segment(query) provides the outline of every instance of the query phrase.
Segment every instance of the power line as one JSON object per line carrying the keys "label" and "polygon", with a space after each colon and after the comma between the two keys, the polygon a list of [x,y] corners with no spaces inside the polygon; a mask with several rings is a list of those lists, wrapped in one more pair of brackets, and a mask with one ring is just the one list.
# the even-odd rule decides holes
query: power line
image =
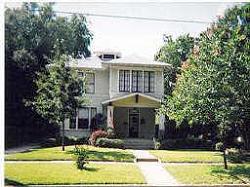
{"label": "power line", "polygon": [[193,20],[184,20],[172,19],[156,18],[141,17],[131,16],[112,15],[105,14],[101,14],[85,13],[78,13],[62,11],[54,11],[55,13],[66,14],[75,14],[87,16],[98,17],[104,17],[113,18],[130,19],[135,19],[140,20],[153,21],[170,22],[187,23],[192,23],[203,24],[207,24],[212,23],[207,21]]}

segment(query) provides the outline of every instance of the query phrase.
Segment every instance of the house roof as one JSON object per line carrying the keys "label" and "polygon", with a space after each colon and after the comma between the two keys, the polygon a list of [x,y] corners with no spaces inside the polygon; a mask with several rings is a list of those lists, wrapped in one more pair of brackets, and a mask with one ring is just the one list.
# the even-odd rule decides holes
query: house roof
{"label": "house roof", "polygon": [[87,58],[75,59],[70,59],[70,61],[68,63],[69,67],[81,68],[94,69],[103,69],[105,65],[124,66],[140,66],[159,67],[171,67],[171,65],[163,62],[155,61],[144,58],[137,55],[132,55],[123,57],[116,59],[105,61],[98,57],[97,55],[98,53],[97,54],[92,56]]}
{"label": "house roof", "polygon": [[166,63],[152,60],[146,59],[148,58],[141,57],[137,55],[129,55],[131,56],[126,56],[121,58],[108,61],[103,62],[104,64],[119,65],[125,65],[142,66],[149,66],[162,67],[171,66],[171,65]]}
{"label": "house roof", "polygon": [[103,69],[102,60],[97,56],[90,56],[92,57],[77,59],[71,59],[69,62],[69,67],[81,68],[96,69]]}

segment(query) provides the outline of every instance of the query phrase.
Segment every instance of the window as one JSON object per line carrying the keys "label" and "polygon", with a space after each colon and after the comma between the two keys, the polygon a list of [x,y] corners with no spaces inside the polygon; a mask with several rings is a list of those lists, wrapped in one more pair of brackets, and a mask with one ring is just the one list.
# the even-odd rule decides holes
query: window
{"label": "window", "polygon": [[122,92],[129,92],[130,90],[130,71],[128,70],[120,70],[119,73],[119,91]]}
{"label": "window", "polygon": [[132,71],[132,92],[142,92],[143,90],[143,72],[141,71]]}
{"label": "window", "polygon": [[94,94],[95,92],[95,75],[96,74],[92,73],[78,72],[78,76],[81,77],[87,76],[86,77],[86,85],[84,90],[84,84],[82,81],[81,86],[81,93],[83,94],[84,92],[90,94]]}
{"label": "window", "polygon": [[89,127],[95,127],[96,124],[95,117],[97,113],[97,109],[94,107],[86,107],[82,108],[79,108],[78,117],[78,129],[89,129]]}
{"label": "window", "polygon": [[144,74],[144,92],[147,93],[153,93],[154,91],[154,72],[150,71],[145,71]]}
{"label": "window", "polygon": [[78,118],[78,128],[81,129],[88,129],[89,125],[89,112],[88,108],[81,108],[79,109]]}
{"label": "window", "polygon": [[112,54],[104,54],[103,57],[104,61],[106,58],[107,60],[114,59],[116,57]]}
{"label": "window", "polygon": [[91,94],[95,93],[95,74],[93,73],[86,73],[86,93],[90,93]]}

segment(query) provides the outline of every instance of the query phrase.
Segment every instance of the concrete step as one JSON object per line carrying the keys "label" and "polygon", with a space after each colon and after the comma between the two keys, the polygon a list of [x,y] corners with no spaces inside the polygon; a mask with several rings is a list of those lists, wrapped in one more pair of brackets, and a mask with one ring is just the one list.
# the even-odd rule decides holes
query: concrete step
{"label": "concrete step", "polygon": [[124,143],[126,148],[131,149],[141,149],[139,150],[148,149],[153,149],[154,147],[154,145],[153,140],[149,139],[133,138],[129,139],[131,138],[127,139],[124,139]]}
{"label": "concrete step", "polygon": [[160,161],[156,158],[136,158],[136,162],[157,162]]}

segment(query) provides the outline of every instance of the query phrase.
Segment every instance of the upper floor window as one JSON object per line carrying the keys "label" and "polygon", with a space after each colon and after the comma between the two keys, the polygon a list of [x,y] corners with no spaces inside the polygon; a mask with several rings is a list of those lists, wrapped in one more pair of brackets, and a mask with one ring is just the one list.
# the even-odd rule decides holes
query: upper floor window
{"label": "upper floor window", "polygon": [[128,70],[120,70],[119,73],[119,91],[122,92],[129,92],[130,90],[130,71]]}
{"label": "upper floor window", "polygon": [[86,93],[90,93],[91,94],[95,93],[95,74],[93,73],[86,73]]}
{"label": "upper floor window", "polygon": [[143,72],[141,71],[134,71],[133,69],[132,74],[132,92],[142,92],[143,90]]}
{"label": "upper floor window", "polygon": [[92,73],[78,72],[78,74],[80,77],[84,77],[85,75],[86,79],[86,86],[84,91],[83,88],[84,90],[84,85],[82,82],[82,89],[83,91],[81,92],[87,92],[85,93],[91,94],[95,93],[95,75],[96,74]]}
{"label": "upper floor window", "polygon": [[154,78],[155,80],[154,76],[155,78],[154,72],[150,71],[145,71],[144,74],[144,92],[147,93],[153,93],[154,91]]}

